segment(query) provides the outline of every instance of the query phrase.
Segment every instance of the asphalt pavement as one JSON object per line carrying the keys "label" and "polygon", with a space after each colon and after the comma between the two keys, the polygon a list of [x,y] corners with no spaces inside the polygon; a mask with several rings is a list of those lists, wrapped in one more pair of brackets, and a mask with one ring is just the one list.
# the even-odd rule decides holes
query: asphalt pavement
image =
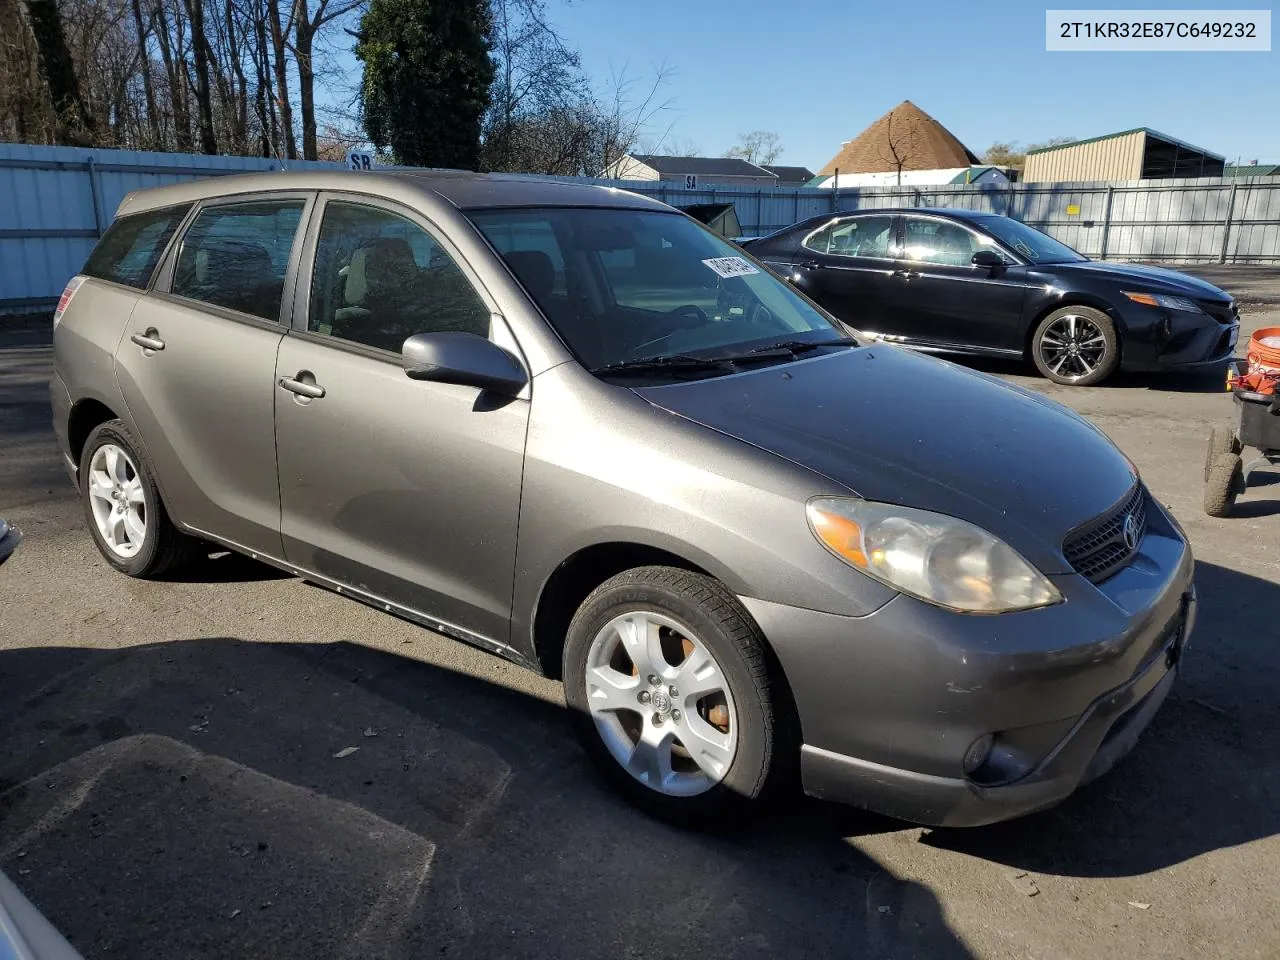
{"label": "asphalt pavement", "polygon": [[[1178,687],[1130,758],[1056,809],[1008,824],[966,831],[927,830],[799,798],[731,832],[685,833],[642,817],[613,796],[596,777],[568,733],[558,684],[248,560],[216,554],[171,582],[135,582],[111,571],[93,549],[80,505],[57,460],[45,388],[51,357],[45,325],[0,328],[0,514],[19,524],[28,539],[0,573],[0,866],[88,958],[759,957],[940,958],[1279,958],[1280,944],[1280,483],[1249,490],[1232,519],[1212,520],[1200,511],[1206,429],[1232,412],[1218,377],[1122,377],[1101,389],[1054,388],[1015,364],[981,367],[1071,404],[1112,435],[1186,527],[1199,560],[1200,620]],[[1260,304],[1245,312],[1246,329],[1280,323],[1280,309]]]}

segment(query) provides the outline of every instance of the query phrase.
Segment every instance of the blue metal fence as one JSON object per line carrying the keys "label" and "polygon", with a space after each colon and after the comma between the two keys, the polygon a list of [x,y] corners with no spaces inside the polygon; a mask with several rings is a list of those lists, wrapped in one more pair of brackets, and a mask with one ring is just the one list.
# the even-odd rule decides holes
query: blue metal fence
{"label": "blue metal fence", "polygon": [[[1280,263],[1280,178],[1214,179],[1078,183],[987,184],[843,189],[785,188],[754,189],[700,182],[697,190],[685,189],[683,183],[563,178],[546,178],[627,188],[678,206],[696,203],[733,202],[745,235],[763,234],[817,214],[880,207],[959,207],[1015,216],[1092,257],[1180,262]],[[68,278],[78,271],[125,193],[207,176],[283,169],[343,169],[338,163],[106,150],[0,143],[0,312],[49,309]]]}

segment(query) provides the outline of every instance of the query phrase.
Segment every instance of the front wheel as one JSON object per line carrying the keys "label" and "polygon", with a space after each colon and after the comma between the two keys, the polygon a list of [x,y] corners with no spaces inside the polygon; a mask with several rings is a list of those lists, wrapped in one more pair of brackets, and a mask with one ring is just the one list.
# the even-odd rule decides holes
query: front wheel
{"label": "front wheel", "polygon": [[1032,359],[1042,375],[1056,383],[1077,386],[1095,385],[1109,377],[1118,366],[1120,354],[1118,338],[1113,321],[1101,311],[1086,307],[1070,306],[1053,311],[1040,322],[1033,336],[1031,347]]}
{"label": "front wheel", "polygon": [[764,640],[753,620],[729,591],[712,578],[675,568],[647,567],[626,571],[605,582],[584,601],[570,624],[563,656],[565,695],[573,726],[589,756],[617,788],[646,811],[677,823],[700,824],[742,811],[746,801],[759,797],[780,767],[783,698],[769,669]]}

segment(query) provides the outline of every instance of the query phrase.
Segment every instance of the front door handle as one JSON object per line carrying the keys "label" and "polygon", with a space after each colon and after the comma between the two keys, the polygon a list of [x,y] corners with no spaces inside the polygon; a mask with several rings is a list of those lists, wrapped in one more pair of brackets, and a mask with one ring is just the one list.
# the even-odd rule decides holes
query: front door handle
{"label": "front door handle", "polygon": [[313,378],[305,372],[300,372],[296,378],[283,377],[279,379],[279,386],[286,390],[304,398],[313,399],[323,398],[327,392],[323,387],[315,383]]}
{"label": "front door handle", "polygon": [[809,270],[813,269],[817,269],[820,265],[818,261],[811,259],[807,259],[803,260],[797,261],[795,265],[797,268]]}
{"label": "front door handle", "polygon": [[911,280],[912,278],[920,276],[920,272],[916,271],[903,269],[893,270],[893,276],[900,278],[907,281]]}
{"label": "front door handle", "polygon": [[165,342],[158,335],[158,331],[154,328],[149,328],[143,333],[134,333],[130,338],[133,343],[143,348],[144,351],[161,351],[165,349]]}

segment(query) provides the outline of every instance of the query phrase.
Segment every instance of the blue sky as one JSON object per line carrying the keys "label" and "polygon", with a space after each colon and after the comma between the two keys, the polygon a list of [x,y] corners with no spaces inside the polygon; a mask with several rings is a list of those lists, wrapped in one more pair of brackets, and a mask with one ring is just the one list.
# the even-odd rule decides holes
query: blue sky
{"label": "blue sky", "polygon": [[[735,143],[740,133],[761,128],[779,133],[783,150],[778,162],[820,167],[848,140],[901,101],[911,99],[979,154],[994,141],[1037,142],[1054,136],[1091,137],[1145,125],[1229,158],[1280,163],[1280,52],[1254,53],[1055,53],[1045,52],[1045,5],[1018,0],[995,2],[838,0],[823,4],[760,0],[547,0],[549,18],[582,56],[584,69],[600,89],[622,68],[643,87],[663,63],[672,73],[662,95],[673,107],[651,124],[651,137],[669,130],[672,141],[697,145],[700,155],[718,156]],[[1093,1],[1077,5],[1093,9],[1129,9],[1127,5]],[[1163,3],[1161,9],[1205,9],[1201,3]],[[1251,6],[1245,0],[1219,9]]]}
{"label": "blue sky", "polygon": [[[652,64],[666,63],[676,73],[666,88],[675,105],[655,134],[674,121],[672,137],[698,145],[702,155],[719,155],[735,143],[739,133],[760,128],[778,132],[784,150],[779,162],[821,167],[848,140],[901,101],[911,99],[979,154],[995,140],[1033,142],[1060,135],[1085,138],[1144,125],[1228,157],[1280,162],[1280,52],[1256,53],[1046,53],[1045,9],[1129,7],[1108,3],[948,2],[839,0],[829,3],[790,3],[779,0],[649,0],[641,4],[609,0],[548,0],[548,14],[579,52],[591,78],[602,84],[625,63],[633,76],[652,75]],[[1203,0],[1198,4],[1162,3],[1160,9],[1211,7]],[[1219,7],[1264,7],[1244,1]]]}

